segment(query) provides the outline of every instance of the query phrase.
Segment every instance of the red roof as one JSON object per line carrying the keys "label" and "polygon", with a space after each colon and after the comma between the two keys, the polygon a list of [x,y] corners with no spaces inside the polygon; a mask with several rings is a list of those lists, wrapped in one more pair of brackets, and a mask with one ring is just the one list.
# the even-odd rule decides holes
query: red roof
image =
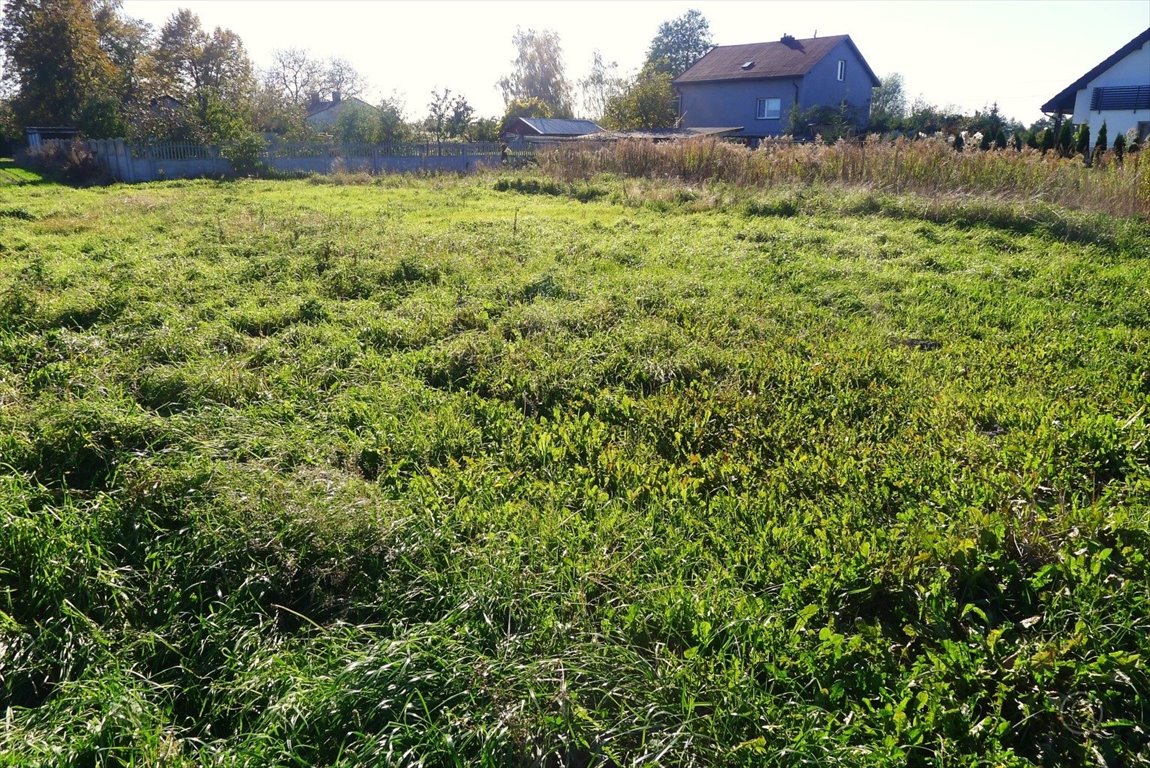
{"label": "red roof", "polygon": [[685,72],[674,80],[674,84],[734,80],[752,80],[803,76],[842,42],[846,41],[860,61],[876,87],[881,84],[848,35],[839,35],[819,38],[802,39],[788,38],[782,41],[714,47]]}

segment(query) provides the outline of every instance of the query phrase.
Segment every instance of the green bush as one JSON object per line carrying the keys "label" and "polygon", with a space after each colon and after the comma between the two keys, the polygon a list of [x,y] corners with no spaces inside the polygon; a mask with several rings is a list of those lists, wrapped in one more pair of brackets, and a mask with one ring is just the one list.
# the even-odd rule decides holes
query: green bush
{"label": "green bush", "polygon": [[263,138],[254,133],[248,133],[224,145],[221,153],[231,162],[234,175],[239,176],[262,176],[266,171],[267,167],[263,159],[263,154],[266,148]]}

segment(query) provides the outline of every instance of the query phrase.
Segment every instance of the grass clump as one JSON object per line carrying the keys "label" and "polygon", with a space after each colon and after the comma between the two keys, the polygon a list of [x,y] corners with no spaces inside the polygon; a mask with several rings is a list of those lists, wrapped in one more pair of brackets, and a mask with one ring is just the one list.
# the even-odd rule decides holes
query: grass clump
{"label": "grass clump", "polygon": [[[188,182],[83,190],[28,185],[9,189],[0,208],[28,213],[0,219],[0,559],[0,763],[16,765],[785,765],[1146,764],[1150,503],[1145,226],[1134,220],[1029,203],[912,196],[905,191],[798,184],[768,190],[600,176],[588,185],[603,192],[575,206],[569,183],[533,177],[407,178],[369,185],[299,181]],[[723,162],[720,148],[691,162]]]}

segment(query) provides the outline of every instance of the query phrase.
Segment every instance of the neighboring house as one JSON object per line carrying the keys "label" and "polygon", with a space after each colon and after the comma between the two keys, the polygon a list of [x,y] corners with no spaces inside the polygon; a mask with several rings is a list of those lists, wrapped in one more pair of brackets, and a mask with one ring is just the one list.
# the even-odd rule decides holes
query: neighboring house
{"label": "neighboring house", "polygon": [[368,111],[373,114],[379,112],[376,107],[356,97],[342,98],[340,92],[334,91],[330,101],[314,97],[308,107],[305,121],[310,128],[320,132],[329,132],[334,129],[343,115],[356,110]]}
{"label": "neighboring house", "polygon": [[[833,113],[844,114],[857,129],[865,128],[872,90],[881,83],[848,35],[799,39],[784,34],[780,41],[715,47],[672,82],[679,96],[680,123],[684,127],[743,126],[735,136],[753,140],[765,137],[808,132],[807,119],[818,121]],[[822,108],[823,115],[815,118],[816,108]]]}
{"label": "neighboring house", "polygon": [[513,135],[520,138],[540,137],[545,138],[567,138],[602,132],[603,129],[593,121],[580,119],[530,118],[519,117],[504,129],[504,136]]}
{"label": "neighboring house", "polygon": [[1070,114],[1073,125],[1089,124],[1091,137],[1096,137],[1103,122],[1107,124],[1108,135],[1112,138],[1136,128],[1140,140],[1145,140],[1150,133],[1150,29],[1147,29],[1081,77],[1042,106],[1041,111],[1059,118]]}

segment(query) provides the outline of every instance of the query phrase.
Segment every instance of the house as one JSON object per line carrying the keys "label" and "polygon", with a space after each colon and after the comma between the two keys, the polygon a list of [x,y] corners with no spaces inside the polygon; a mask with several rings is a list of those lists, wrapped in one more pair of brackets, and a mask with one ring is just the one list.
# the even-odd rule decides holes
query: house
{"label": "house", "polygon": [[339,122],[342,116],[354,111],[368,111],[374,115],[379,111],[376,107],[356,97],[342,98],[340,91],[333,91],[331,100],[323,100],[317,95],[313,96],[308,106],[305,121],[308,126],[314,130],[321,132],[331,132]]}
{"label": "house", "polygon": [[504,130],[504,135],[525,138],[537,137],[542,138],[566,138],[602,132],[603,129],[593,121],[580,119],[528,118],[520,117],[511,122]]}
{"label": "house", "polygon": [[1111,138],[1136,128],[1140,142],[1150,136],[1150,28],[1148,28],[1044,104],[1040,109],[1058,120],[1069,115],[1072,123],[1077,125],[1088,124],[1091,136],[1096,137],[1104,121]]}
{"label": "house", "polygon": [[854,129],[865,128],[872,90],[881,83],[848,35],[798,39],[786,34],[779,41],[714,47],[672,82],[678,97],[681,127],[744,126],[735,136],[754,141],[764,137],[812,132],[822,123],[836,116],[844,117]]}

